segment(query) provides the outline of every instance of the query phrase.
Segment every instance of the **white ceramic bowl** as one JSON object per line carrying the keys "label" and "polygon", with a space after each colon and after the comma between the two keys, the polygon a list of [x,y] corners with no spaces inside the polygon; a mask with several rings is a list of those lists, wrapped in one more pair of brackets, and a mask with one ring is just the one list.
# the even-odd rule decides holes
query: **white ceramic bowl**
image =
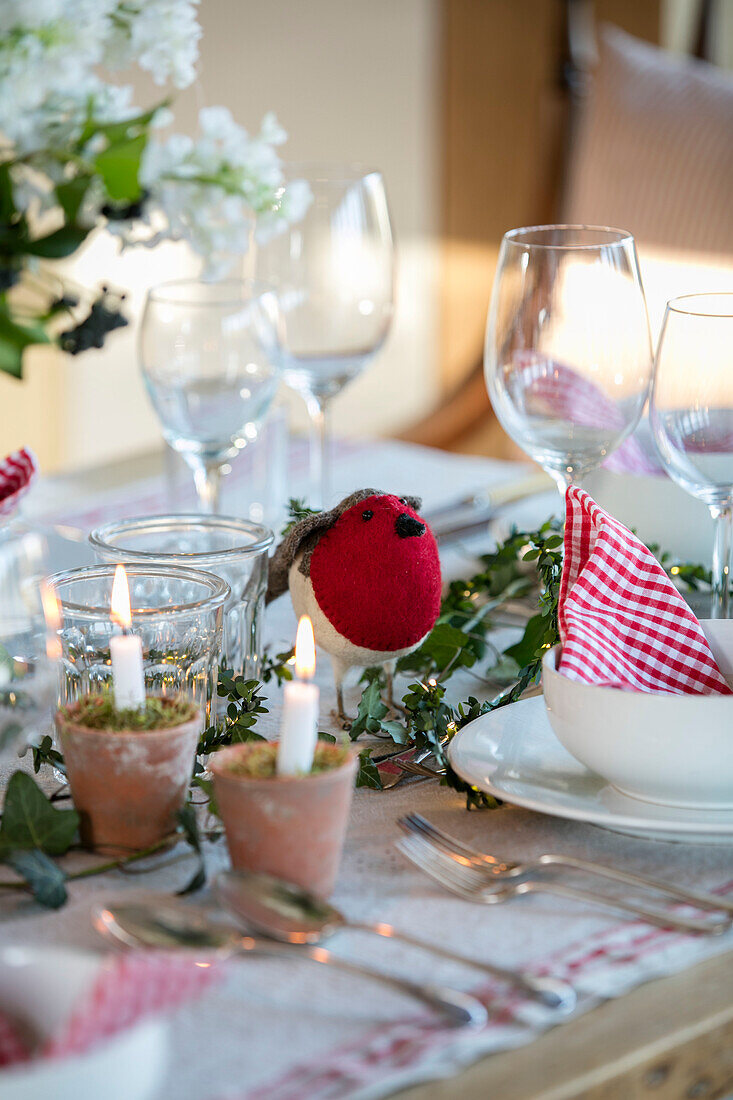
{"label": "white ceramic bowl", "polygon": [[[670,695],[626,691],[576,682],[558,672],[559,646],[547,652],[543,662],[544,695],[549,721],[558,740],[575,758],[625,794],[641,800],[687,808],[733,809],[733,696]],[[701,625],[723,675],[733,687],[733,620],[702,620]]]}
{"label": "white ceramic bowl", "polygon": [[[88,1053],[53,1059],[41,1059],[12,1068],[0,1069],[0,1096],[5,1100],[100,1100],[151,1100],[161,1086],[167,1062],[167,1025],[158,1018],[148,1018],[93,1046]],[[75,1005],[107,963],[103,955],[68,949],[20,947],[0,949],[0,1009],[28,1025],[41,1042],[54,1034],[69,1016]]]}

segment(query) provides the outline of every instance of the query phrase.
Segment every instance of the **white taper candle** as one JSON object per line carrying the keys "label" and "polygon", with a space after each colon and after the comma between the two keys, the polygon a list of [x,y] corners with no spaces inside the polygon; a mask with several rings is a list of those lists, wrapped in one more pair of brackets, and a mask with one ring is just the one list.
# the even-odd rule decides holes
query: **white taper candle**
{"label": "white taper candle", "polygon": [[311,620],[304,615],[299,622],[296,641],[295,664],[296,680],[285,684],[283,710],[277,760],[277,773],[283,775],[301,774],[310,772],[317,742],[319,710],[319,688],[314,684],[306,681],[315,674],[315,645]]}
{"label": "white taper candle", "polygon": [[115,706],[117,710],[143,708],[146,697],[144,676],[142,640],[136,635],[127,632],[131,625],[131,615],[129,589],[126,573],[123,566],[118,565],[115,572],[111,600],[111,618],[119,623],[125,633],[110,637],[110,648]]}

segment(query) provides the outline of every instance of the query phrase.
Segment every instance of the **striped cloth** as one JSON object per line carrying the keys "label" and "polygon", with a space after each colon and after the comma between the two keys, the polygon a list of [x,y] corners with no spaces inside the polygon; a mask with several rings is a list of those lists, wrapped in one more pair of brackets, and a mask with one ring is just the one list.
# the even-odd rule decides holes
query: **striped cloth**
{"label": "striped cloth", "polygon": [[29,488],[38,470],[37,460],[33,452],[26,447],[7,456],[4,460],[0,461],[0,517],[11,515],[16,509],[19,501]]}
{"label": "striped cloth", "polygon": [[559,597],[558,616],[562,648],[559,670],[573,680],[637,691],[684,694],[732,694],[720,672],[698,622],[654,556],[626,527],[603,511],[586,492],[572,485],[566,495],[565,557]]}
{"label": "striped cloth", "polygon": [[564,221],[615,226],[630,231],[639,242],[678,249],[725,254],[733,252],[733,220],[731,202],[733,166],[733,75],[714,65],[673,54],[632,37],[614,27],[604,25],[599,34],[599,59],[572,152],[562,216]]}

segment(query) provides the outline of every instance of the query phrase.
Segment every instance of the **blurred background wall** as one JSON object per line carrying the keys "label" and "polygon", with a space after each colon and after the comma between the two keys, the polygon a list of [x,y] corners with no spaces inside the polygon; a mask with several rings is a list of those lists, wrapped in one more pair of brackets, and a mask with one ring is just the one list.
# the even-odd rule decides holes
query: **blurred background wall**
{"label": "blurred background wall", "polygon": [[[193,129],[200,105],[227,104],[239,122],[253,130],[267,110],[274,109],[290,136],[284,155],[294,160],[359,161],[381,168],[386,179],[399,251],[396,324],[387,346],[377,359],[334,403],[335,428],[343,434],[402,433],[431,444],[490,453],[512,453],[490,412],[480,376],[480,356],[486,309],[500,237],[507,227],[556,219],[566,181],[572,99],[583,99],[582,81],[597,61],[597,27],[607,20],[638,38],[683,53],[703,52],[722,71],[733,66],[733,5],[727,0],[382,0],[203,0],[200,11],[204,30],[200,83],[176,100],[178,129]],[[0,376],[0,451],[26,443],[37,449],[45,470],[77,468],[160,447],[160,434],[137,371],[135,321],[149,284],[196,270],[180,245],[118,255],[115,243],[102,231],[73,262],[72,271],[85,281],[106,281],[129,291],[132,325],[111,338],[106,348],[72,360],[40,350],[30,358],[25,383]],[[666,296],[699,286],[703,268],[707,288],[733,284],[733,258],[666,254],[657,247],[644,273],[655,312]],[[304,422],[296,398],[290,399],[296,424]],[[140,89],[152,103],[155,88]]]}

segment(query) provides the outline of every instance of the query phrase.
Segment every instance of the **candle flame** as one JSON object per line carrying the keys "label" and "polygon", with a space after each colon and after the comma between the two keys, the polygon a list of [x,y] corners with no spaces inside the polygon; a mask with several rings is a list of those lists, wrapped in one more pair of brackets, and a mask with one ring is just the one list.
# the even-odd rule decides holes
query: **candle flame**
{"label": "candle flame", "polygon": [[300,679],[309,680],[314,676],[316,665],[314,632],[311,620],[308,615],[302,615],[299,621],[296,638],[295,653],[295,668],[296,676]]}
{"label": "candle flame", "polygon": [[62,652],[61,642],[56,632],[61,628],[61,615],[59,601],[53,589],[46,582],[42,582],[40,589],[42,606],[47,630],[46,650],[48,659],[52,661],[60,659]]}
{"label": "candle flame", "polygon": [[115,571],[111,600],[111,619],[120,625],[124,630],[128,630],[131,626],[132,621],[131,616],[130,598],[128,581],[125,569],[122,565],[118,564]]}

